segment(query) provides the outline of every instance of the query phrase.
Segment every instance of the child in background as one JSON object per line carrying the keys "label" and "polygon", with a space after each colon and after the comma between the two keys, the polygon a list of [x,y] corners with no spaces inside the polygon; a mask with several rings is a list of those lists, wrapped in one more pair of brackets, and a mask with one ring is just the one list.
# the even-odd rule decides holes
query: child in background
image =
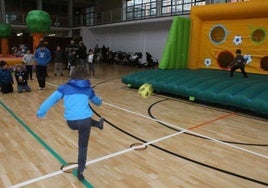
{"label": "child in background", "polygon": [[72,71],[76,66],[76,62],[78,58],[77,57],[76,51],[75,50],[71,50],[71,53],[68,58],[68,63],[70,67],[69,74],[71,76]]}
{"label": "child in background", "polygon": [[50,63],[51,59],[51,54],[49,49],[47,47],[46,49],[45,42],[43,41],[41,41],[38,48],[36,50],[34,56],[34,58],[37,64],[36,65],[36,75],[39,85],[39,90],[45,90],[46,83],[47,71],[47,65]]}
{"label": "child in background", "polygon": [[92,49],[90,49],[89,52],[87,59],[88,63],[88,68],[90,76],[91,76],[91,73],[93,77],[95,77],[95,73],[94,60],[94,53]]}
{"label": "child in background", "polygon": [[243,74],[246,79],[248,77],[246,72],[245,71],[245,65],[247,61],[246,60],[241,53],[242,53],[240,49],[237,49],[236,52],[236,56],[234,60],[230,65],[231,69],[230,70],[230,76],[233,77],[233,72],[238,69],[240,69],[242,74]]}
{"label": "child in background", "polygon": [[32,80],[33,67],[34,61],[34,55],[30,53],[32,52],[29,49],[25,52],[27,53],[23,56],[22,60],[25,64],[26,65],[26,69],[27,79],[31,79]]}
{"label": "child in background", "polygon": [[57,90],[53,93],[42,103],[37,112],[36,116],[40,118],[45,116],[48,110],[60,100],[63,99],[64,109],[64,117],[66,120],[69,127],[73,130],[78,130],[78,136],[79,134],[78,143],[78,171],[77,176],[80,181],[84,179],[83,173],[86,164],[88,143],[91,129],[91,127],[97,127],[102,130],[103,128],[103,123],[104,119],[102,118],[98,121],[91,118],[93,112],[89,104],[91,102],[98,106],[102,104],[102,100],[99,96],[95,95],[94,91],[89,80],[89,74],[87,70],[84,66],[77,66],[72,70],[71,75],[71,79],[65,84],[59,86]]}
{"label": "child in background", "polygon": [[12,70],[8,67],[7,62],[3,61],[0,61],[0,78],[1,92],[5,94],[8,93],[13,92],[13,83]]}
{"label": "child in background", "polygon": [[60,46],[58,46],[57,45],[56,50],[54,53],[55,68],[54,75],[57,76],[63,76],[63,61],[64,55],[63,51],[62,51]]}
{"label": "child in background", "polygon": [[30,92],[31,90],[32,89],[28,86],[27,79],[28,76],[26,72],[23,70],[21,65],[17,65],[16,68],[15,72],[15,76],[17,83],[17,89],[18,93],[20,93],[24,91]]}

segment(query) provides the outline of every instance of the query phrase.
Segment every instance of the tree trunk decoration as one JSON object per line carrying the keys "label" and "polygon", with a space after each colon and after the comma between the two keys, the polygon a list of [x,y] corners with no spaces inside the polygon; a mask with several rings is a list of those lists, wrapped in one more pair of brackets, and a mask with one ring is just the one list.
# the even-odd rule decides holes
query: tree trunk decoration
{"label": "tree trunk decoration", "polygon": [[9,46],[8,39],[6,38],[2,38],[1,41],[1,49],[2,55],[3,57],[8,55],[9,53]]}
{"label": "tree trunk decoration", "polygon": [[38,46],[40,42],[44,37],[44,34],[42,33],[34,33],[32,34],[33,40],[33,52],[35,52],[35,51]]}
{"label": "tree trunk decoration", "polygon": [[26,22],[28,30],[32,33],[33,39],[33,52],[38,46],[41,39],[46,35],[44,34],[50,31],[51,24],[52,22],[50,16],[47,12],[40,10],[31,10],[33,11],[29,11],[26,18]]}
{"label": "tree trunk decoration", "polygon": [[9,53],[9,48],[8,37],[11,36],[12,32],[11,26],[8,24],[4,23],[0,23],[0,34],[1,46],[1,50],[2,56],[7,56]]}

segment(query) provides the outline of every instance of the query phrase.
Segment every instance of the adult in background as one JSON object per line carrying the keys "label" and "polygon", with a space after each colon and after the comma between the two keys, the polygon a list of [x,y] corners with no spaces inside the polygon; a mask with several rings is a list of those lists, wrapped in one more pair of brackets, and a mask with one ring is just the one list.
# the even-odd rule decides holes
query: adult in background
{"label": "adult in background", "polygon": [[36,62],[36,75],[39,85],[39,90],[44,90],[46,85],[47,67],[48,64],[51,60],[51,54],[49,49],[45,47],[45,43],[44,42],[40,42],[39,46],[36,50],[34,56],[34,58]]}
{"label": "adult in background", "polygon": [[86,46],[84,45],[83,41],[81,41],[79,42],[78,53],[78,57],[81,65],[86,67],[87,50]]}
{"label": "adult in background", "polygon": [[54,53],[55,69],[54,75],[57,76],[63,76],[63,59],[64,55],[63,51],[62,51],[60,46],[57,46],[56,51]]}

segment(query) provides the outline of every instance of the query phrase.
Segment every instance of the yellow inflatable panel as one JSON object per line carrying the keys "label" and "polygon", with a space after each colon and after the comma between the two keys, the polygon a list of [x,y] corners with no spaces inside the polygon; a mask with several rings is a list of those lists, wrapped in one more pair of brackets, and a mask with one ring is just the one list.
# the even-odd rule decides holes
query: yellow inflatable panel
{"label": "yellow inflatable panel", "polygon": [[232,3],[225,3],[200,6],[196,6],[192,7],[190,17],[192,22],[188,68],[193,69],[199,68],[218,69],[228,69],[228,67],[234,58],[236,49],[241,49],[242,53],[247,60],[246,71],[250,73],[268,74],[268,0],[251,0],[251,1]]}

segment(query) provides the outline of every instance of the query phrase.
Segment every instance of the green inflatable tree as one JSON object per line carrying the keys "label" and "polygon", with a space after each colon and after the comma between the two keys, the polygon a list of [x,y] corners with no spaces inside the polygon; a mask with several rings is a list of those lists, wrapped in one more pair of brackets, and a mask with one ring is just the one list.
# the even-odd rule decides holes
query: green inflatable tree
{"label": "green inflatable tree", "polygon": [[11,26],[8,24],[4,23],[0,23],[0,32],[1,48],[2,56],[5,56],[9,54],[9,48],[8,37],[11,36],[12,32]]}
{"label": "green inflatable tree", "polygon": [[31,10],[33,11],[29,11],[26,18],[26,22],[28,30],[32,33],[33,39],[33,50],[35,50],[42,38],[43,40],[45,33],[49,32],[52,22],[50,16],[47,12],[40,10]]}

